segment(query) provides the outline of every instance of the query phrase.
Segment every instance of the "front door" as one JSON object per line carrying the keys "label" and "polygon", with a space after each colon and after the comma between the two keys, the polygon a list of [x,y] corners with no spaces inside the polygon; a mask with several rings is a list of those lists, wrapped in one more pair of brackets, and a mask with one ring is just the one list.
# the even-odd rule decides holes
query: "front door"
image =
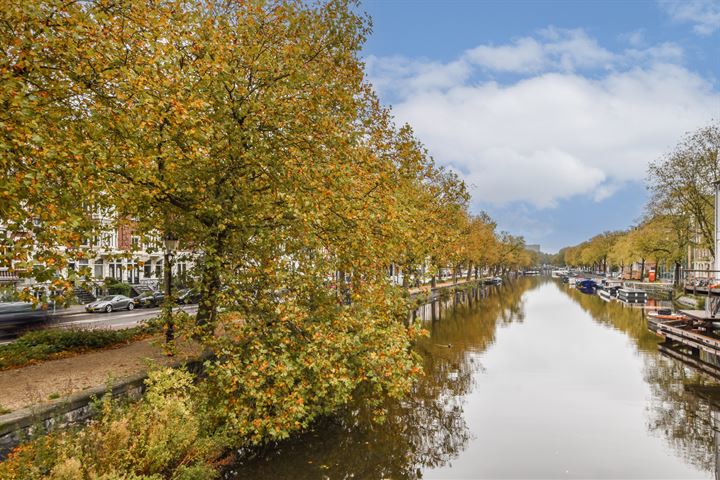
{"label": "front door", "polygon": [[127,263],[127,282],[134,285],[139,284],[139,267],[134,263]]}

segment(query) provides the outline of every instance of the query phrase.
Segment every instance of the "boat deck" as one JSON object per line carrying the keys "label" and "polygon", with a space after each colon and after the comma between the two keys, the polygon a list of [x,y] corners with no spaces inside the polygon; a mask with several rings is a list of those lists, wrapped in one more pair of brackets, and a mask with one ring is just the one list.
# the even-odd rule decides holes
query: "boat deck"
{"label": "boat deck", "polygon": [[697,329],[692,329],[690,325],[686,323],[682,324],[663,322],[657,323],[657,333],[667,340],[674,341],[686,346],[699,350],[702,350],[714,355],[720,355],[720,338],[706,331],[701,331]]}
{"label": "boat deck", "polygon": [[680,312],[688,317],[693,320],[707,322],[712,322],[716,321],[720,322],[720,316],[713,317],[709,316],[706,310],[680,310]]}

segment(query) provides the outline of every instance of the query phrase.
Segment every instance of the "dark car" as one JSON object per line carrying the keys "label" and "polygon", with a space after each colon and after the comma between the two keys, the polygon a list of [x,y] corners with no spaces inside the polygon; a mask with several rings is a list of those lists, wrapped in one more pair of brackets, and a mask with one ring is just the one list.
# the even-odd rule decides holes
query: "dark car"
{"label": "dark car", "polygon": [[52,305],[44,309],[39,306],[35,306],[31,303],[23,302],[0,302],[0,338],[17,334],[18,333],[33,325],[44,323],[52,319],[53,315],[53,309]]}
{"label": "dark car", "polygon": [[135,306],[132,299],[123,295],[107,295],[85,306],[86,312],[105,312],[109,313],[115,310],[119,310],[123,309],[132,310]]}
{"label": "dark car", "polygon": [[138,296],[133,299],[135,306],[139,308],[146,307],[144,308],[156,307],[162,304],[164,300],[164,293],[159,291],[148,291],[142,293]]}
{"label": "dark car", "polygon": [[177,301],[180,304],[197,304],[201,299],[201,294],[198,290],[194,289],[184,289],[179,291],[178,290]]}

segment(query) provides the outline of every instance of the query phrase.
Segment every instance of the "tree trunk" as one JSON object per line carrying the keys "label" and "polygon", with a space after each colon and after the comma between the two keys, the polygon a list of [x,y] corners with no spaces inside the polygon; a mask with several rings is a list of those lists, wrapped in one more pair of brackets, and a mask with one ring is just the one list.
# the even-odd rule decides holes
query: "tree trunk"
{"label": "tree trunk", "polygon": [[466,281],[470,281],[472,277],[472,272],[473,270],[472,266],[472,262],[469,261],[468,263],[468,267],[466,277]]}
{"label": "tree trunk", "polygon": [[674,267],[674,279],[673,283],[675,287],[679,286],[680,284],[680,273],[681,265],[679,262],[675,262]]}
{"label": "tree trunk", "polygon": [[645,264],[645,260],[643,257],[641,260],[641,267],[640,278],[640,282],[642,282],[644,277]]}
{"label": "tree trunk", "polygon": [[166,321],[166,329],[165,334],[166,344],[171,344],[174,340],[174,324],[172,316],[172,309],[173,305],[172,296],[172,269],[171,252],[166,251],[164,255],[164,265],[165,269],[164,282],[164,301],[165,305],[163,306],[164,314],[167,316]]}
{"label": "tree trunk", "polygon": [[655,279],[657,280],[659,273],[659,271],[660,259],[656,257],[655,260]]}
{"label": "tree trunk", "polygon": [[203,259],[201,270],[200,300],[196,317],[196,325],[204,330],[205,334],[213,332],[217,320],[218,304],[218,297],[222,288],[221,275],[221,262],[223,252],[222,245],[222,239],[218,238],[215,251],[210,254],[206,253]]}

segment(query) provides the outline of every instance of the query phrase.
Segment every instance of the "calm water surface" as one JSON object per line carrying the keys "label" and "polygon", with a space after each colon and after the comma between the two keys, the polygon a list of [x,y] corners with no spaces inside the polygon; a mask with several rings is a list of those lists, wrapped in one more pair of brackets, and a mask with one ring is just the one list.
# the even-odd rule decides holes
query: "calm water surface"
{"label": "calm water surface", "polygon": [[519,280],[493,291],[485,298],[444,311],[436,321],[426,321],[432,336],[418,345],[427,371],[409,400],[388,405],[388,420],[380,426],[368,421],[362,402],[294,440],[269,447],[254,459],[237,466],[229,478],[239,479],[464,478],[715,478],[717,430],[716,409],[682,385],[714,385],[710,379],[657,351],[658,340],[648,331],[641,311],[582,294],[550,279],[529,278]]}

